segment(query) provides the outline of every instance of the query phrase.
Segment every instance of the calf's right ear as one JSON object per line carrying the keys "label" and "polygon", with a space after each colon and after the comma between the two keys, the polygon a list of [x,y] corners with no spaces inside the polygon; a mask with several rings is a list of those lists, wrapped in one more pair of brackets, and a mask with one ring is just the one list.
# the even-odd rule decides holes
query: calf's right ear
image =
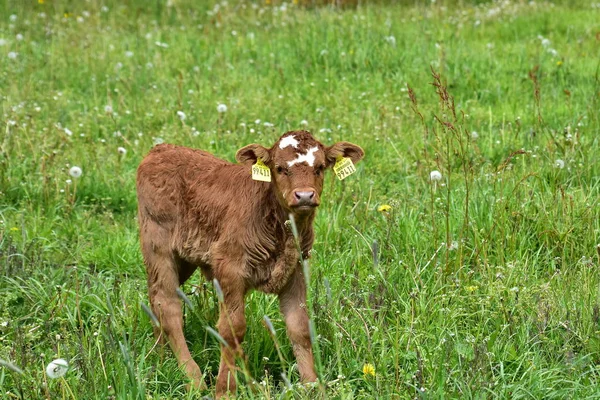
{"label": "calf's right ear", "polygon": [[253,165],[259,158],[265,163],[269,161],[269,150],[262,146],[258,144],[250,144],[238,150],[236,154],[236,160],[240,163],[246,163],[251,162]]}

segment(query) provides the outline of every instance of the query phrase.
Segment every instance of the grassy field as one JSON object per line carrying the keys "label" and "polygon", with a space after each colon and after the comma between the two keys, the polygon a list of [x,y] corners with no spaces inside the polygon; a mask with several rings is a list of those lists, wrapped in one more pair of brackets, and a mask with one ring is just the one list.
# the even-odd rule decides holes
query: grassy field
{"label": "grassy field", "polygon": [[[155,348],[151,323],[140,304],[147,304],[145,274],[137,240],[135,168],[153,145],[162,141],[205,149],[233,162],[236,149],[253,142],[271,145],[284,131],[307,128],[325,143],[346,139],[361,145],[367,153],[356,174],[341,183],[329,172],[316,226],[316,240],[311,266],[310,312],[316,333],[314,344],[321,386],[301,386],[276,299],[256,292],[248,295],[245,373],[238,373],[240,398],[479,398],[600,398],[600,77],[600,3],[493,2],[476,5],[433,2],[403,5],[375,4],[348,8],[304,7],[293,2],[97,1],[73,2],[0,0],[0,360],[0,397],[11,399],[199,398],[198,393],[187,393],[185,378],[168,349]],[[213,286],[195,275],[183,289],[193,306],[186,308],[186,334],[195,358],[213,388],[219,361],[218,341],[205,330],[216,323],[218,306]],[[46,365],[55,358],[67,358],[71,367],[64,377],[52,380],[45,375]],[[273,321],[281,357],[263,321],[265,314]],[[82,169],[78,179],[68,174],[73,165]]]}

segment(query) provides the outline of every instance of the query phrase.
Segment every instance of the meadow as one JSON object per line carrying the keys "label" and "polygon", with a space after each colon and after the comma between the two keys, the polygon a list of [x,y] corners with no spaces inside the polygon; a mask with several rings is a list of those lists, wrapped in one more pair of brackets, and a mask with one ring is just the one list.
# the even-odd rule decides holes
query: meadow
{"label": "meadow", "polygon": [[[344,139],[361,145],[367,153],[354,175],[341,182],[329,171],[316,223],[316,240],[310,264],[309,304],[319,385],[302,386],[275,297],[253,292],[247,299],[246,359],[240,360],[239,399],[324,398],[338,399],[487,398],[600,399],[600,2],[497,1],[377,2],[341,7],[298,1],[51,1],[0,1],[0,397],[10,399],[154,399],[211,397],[211,391],[190,392],[170,350],[155,346],[151,321],[142,306],[148,303],[136,219],[135,177],[137,165],[155,143],[167,142],[204,149],[233,162],[236,150],[252,142],[270,146],[284,131],[308,129],[325,144]],[[220,344],[206,328],[216,325],[218,304],[213,286],[197,274],[182,288],[187,300],[185,330],[193,354],[212,389],[218,368]],[[47,377],[45,367],[57,357],[69,360],[69,371],[57,380]],[[271,319],[276,336],[271,335],[263,316]]]}

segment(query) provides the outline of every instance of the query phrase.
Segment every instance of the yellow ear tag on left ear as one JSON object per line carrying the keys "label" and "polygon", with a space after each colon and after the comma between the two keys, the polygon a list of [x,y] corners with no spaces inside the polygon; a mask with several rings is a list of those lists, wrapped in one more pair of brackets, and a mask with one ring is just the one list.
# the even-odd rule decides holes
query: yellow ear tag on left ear
{"label": "yellow ear tag on left ear", "polygon": [[350,175],[356,172],[356,168],[351,159],[346,157],[339,157],[336,162],[333,168],[334,172],[339,180],[343,180]]}
{"label": "yellow ear tag on left ear", "polygon": [[252,179],[258,181],[271,182],[271,172],[269,168],[264,164],[260,158],[256,162],[252,167]]}

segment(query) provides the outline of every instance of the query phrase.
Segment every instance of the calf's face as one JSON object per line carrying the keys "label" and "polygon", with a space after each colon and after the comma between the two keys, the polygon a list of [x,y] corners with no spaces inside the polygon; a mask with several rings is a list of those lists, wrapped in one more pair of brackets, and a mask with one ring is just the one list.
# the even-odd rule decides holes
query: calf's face
{"label": "calf's face", "polygon": [[236,158],[239,163],[254,163],[259,159],[271,169],[272,180],[280,203],[283,207],[296,214],[308,214],[314,211],[320,204],[320,196],[323,188],[324,172],[326,168],[333,166],[338,158],[349,157],[355,164],[364,157],[364,151],[358,146],[348,142],[338,142],[331,146],[325,146],[316,140],[308,131],[293,131],[286,133],[269,149],[257,144],[252,144],[244,147],[237,152]]}

